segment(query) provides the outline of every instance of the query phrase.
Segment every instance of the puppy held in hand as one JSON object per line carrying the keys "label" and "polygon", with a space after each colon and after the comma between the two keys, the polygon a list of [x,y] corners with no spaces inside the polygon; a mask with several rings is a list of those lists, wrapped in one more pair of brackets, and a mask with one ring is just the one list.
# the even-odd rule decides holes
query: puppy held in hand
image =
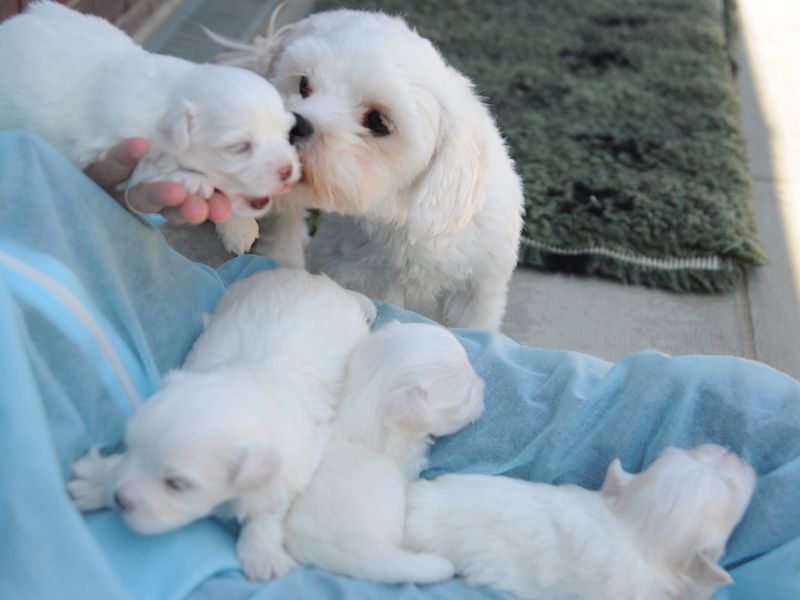
{"label": "puppy held in hand", "polygon": [[[254,247],[255,253],[302,256],[302,214],[296,214],[303,206],[327,211],[308,249],[309,270],[326,273],[346,287],[408,308],[453,327],[499,328],[505,309],[508,283],[517,260],[523,202],[522,186],[504,141],[490,113],[467,78],[447,64],[433,45],[406,25],[402,19],[379,13],[342,10],[314,14],[265,38],[258,38],[253,45],[227,44],[238,48],[221,59],[256,70],[275,84],[289,109],[301,116],[293,134],[303,166],[303,180],[277,202],[270,227],[284,233]],[[294,248],[274,248],[277,241]],[[294,242],[286,237],[295,231]]]}
{"label": "puppy held in hand", "polygon": [[166,376],[161,389],[132,415],[126,430],[124,455],[102,457],[95,449],[74,465],[75,478],[67,485],[77,507],[84,511],[115,506],[132,529],[145,534],[165,532],[210,514],[232,515],[243,524],[236,551],[248,576],[257,580],[283,575],[296,565],[283,548],[283,519],[292,500],[305,488],[318,464],[342,386],[347,360],[354,347],[367,335],[376,310],[371,301],[356,293],[345,290],[327,278],[293,270],[278,270],[259,273],[230,287],[181,369]]}
{"label": "puppy held in hand", "polygon": [[556,486],[482,475],[446,475],[435,480],[415,482],[409,487],[406,541],[410,548],[438,553],[450,560],[470,584],[495,586],[522,599],[561,598],[576,600],[707,600],[718,586],[732,583],[730,576],[718,563],[731,532],[743,516],[755,488],[756,476],[751,466],[721,446],[706,444],[691,450],[666,449],[650,467],[635,476],[624,471],[618,458],[610,465],[602,489],[596,493],[573,485]]}
{"label": "puppy held in hand", "polygon": [[409,480],[416,478],[426,462],[426,451],[434,436],[449,435],[478,418],[483,409],[483,381],[474,373],[464,350],[453,335],[440,327],[424,324],[405,324],[393,323],[374,333],[357,347],[350,360],[343,396],[322,461],[309,486],[291,508],[286,523],[286,542],[289,553],[298,561],[350,576],[386,582],[431,582],[452,577],[454,570],[449,561],[433,553],[408,551],[402,548],[406,485]]}
{"label": "puppy held in hand", "polygon": [[218,188],[230,198],[235,216],[217,227],[226,249],[239,254],[247,250],[259,234],[256,219],[271,209],[271,196],[286,193],[301,174],[298,158],[287,138],[296,118],[286,110],[276,90],[262,78],[242,69],[212,65],[197,65],[181,59],[146,52],[121,31],[99,17],[84,15],[52,2],[31,3],[26,12],[0,24],[0,86],[0,129],[24,129],[42,136],[82,169],[101,158],[110,148],[128,137],[148,137],[151,150],[140,162],[126,185],[130,187],[144,181],[174,181],[207,198]]}

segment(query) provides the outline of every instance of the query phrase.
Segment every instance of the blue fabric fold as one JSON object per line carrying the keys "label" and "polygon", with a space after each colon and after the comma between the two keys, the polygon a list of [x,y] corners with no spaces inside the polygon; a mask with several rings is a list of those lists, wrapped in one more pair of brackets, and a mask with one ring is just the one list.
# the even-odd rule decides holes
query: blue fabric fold
{"label": "blue fabric fold", "polygon": [[[98,324],[105,340],[114,348],[137,392],[144,398],[157,387],[160,375],[180,364],[201,329],[203,314],[212,311],[228,284],[276,264],[268,258],[241,256],[215,270],[190,262],[170,249],[158,229],[125,211],[48,145],[24,133],[0,133],[0,382],[0,535],[0,598],[280,599],[291,598],[483,599],[508,597],[495,589],[467,587],[460,578],[430,586],[372,584],[305,567],[269,584],[246,581],[237,566],[234,533],[210,519],[162,536],[141,537],[127,530],[114,512],[81,515],[70,503],[64,486],[72,462],[93,444],[112,448],[119,440],[131,405],[119,375],[96,335],[70,304],[2,263],[4,254],[61,283]],[[477,423],[435,444],[425,478],[448,472],[501,474],[531,480],[598,488],[610,461],[619,455],[626,470],[637,472],[648,465],[665,446],[690,447],[707,441],[727,445],[751,462],[759,474],[758,488],[748,511],[731,538],[723,560],[736,582],[718,593],[715,600],[800,598],[800,383],[762,364],[731,357],[694,356],[670,357],[654,352],[637,353],[614,364],[578,353],[524,348],[502,335],[476,330],[455,330],[476,370],[486,381],[486,413]],[[380,302],[378,326],[393,319],[420,321],[424,318]]]}

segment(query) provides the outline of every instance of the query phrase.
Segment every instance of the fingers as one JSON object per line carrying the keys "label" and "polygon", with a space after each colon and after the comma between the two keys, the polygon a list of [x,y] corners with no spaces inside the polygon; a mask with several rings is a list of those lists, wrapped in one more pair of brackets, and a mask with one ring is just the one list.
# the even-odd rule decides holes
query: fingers
{"label": "fingers", "polygon": [[123,141],[111,148],[104,158],[86,168],[85,173],[101,187],[105,189],[111,189],[127,179],[138,162],[149,150],[149,142],[142,138],[132,138]]}
{"label": "fingers", "polygon": [[128,190],[126,202],[123,201],[123,194],[114,190],[118,185],[128,179],[139,160],[149,151],[149,142],[142,138],[131,138],[121,142],[109,150],[104,158],[86,168],[85,173],[99,185],[104,188],[121,203],[126,203],[130,209],[143,213],[161,213],[166,220],[175,224],[197,224],[209,219],[216,223],[225,221],[231,217],[231,204],[227,197],[217,191],[207,200],[196,194],[189,194],[182,185],[172,182],[159,182],[141,183]]}
{"label": "fingers", "polygon": [[208,200],[208,218],[215,223],[220,223],[226,221],[231,217],[232,209],[230,201],[223,193],[215,192]]}

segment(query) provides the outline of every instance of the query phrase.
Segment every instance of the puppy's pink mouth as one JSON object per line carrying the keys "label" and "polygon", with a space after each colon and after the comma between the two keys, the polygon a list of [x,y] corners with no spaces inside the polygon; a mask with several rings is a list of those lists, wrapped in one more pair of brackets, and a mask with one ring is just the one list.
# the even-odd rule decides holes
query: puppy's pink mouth
{"label": "puppy's pink mouth", "polygon": [[246,197],[243,199],[246,204],[255,210],[261,210],[265,208],[269,203],[271,199],[265,196],[266,197]]}

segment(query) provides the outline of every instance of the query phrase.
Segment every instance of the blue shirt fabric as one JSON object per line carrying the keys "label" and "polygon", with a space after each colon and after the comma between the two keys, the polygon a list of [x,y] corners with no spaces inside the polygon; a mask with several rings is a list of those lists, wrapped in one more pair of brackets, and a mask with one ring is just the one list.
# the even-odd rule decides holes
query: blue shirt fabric
{"label": "blue shirt fabric", "polygon": [[[113,511],[82,515],[71,505],[64,486],[73,461],[94,444],[111,449],[119,443],[127,416],[158,387],[160,374],[179,365],[202,327],[202,314],[212,311],[228,284],[276,264],[257,255],[236,258],[216,270],[191,262],[170,249],[156,226],[125,211],[50,146],[25,133],[0,132],[0,483],[0,598],[179,598],[222,599],[251,598],[505,598],[501,591],[467,586],[459,579],[428,586],[372,584],[304,567],[275,582],[258,583],[245,580],[236,561],[234,533],[210,518],[165,535],[146,537],[130,533]],[[527,349],[499,334],[476,330],[455,330],[476,370],[486,381],[486,413],[477,423],[436,443],[425,478],[448,472],[500,474],[537,481],[599,488],[610,460],[618,455],[629,472],[644,469],[665,446],[691,447],[707,441],[727,445],[751,462],[760,475],[752,505],[730,540],[723,562],[736,583],[719,591],[714,599],[799,598],[800,589],[800,383],[762,364],[730,357],[696,356],[670,357],[654,352],[637,353],[614,364],[574,352]],[[389,320],[425,320],[388,304],[379,303],[378,327]]]}

